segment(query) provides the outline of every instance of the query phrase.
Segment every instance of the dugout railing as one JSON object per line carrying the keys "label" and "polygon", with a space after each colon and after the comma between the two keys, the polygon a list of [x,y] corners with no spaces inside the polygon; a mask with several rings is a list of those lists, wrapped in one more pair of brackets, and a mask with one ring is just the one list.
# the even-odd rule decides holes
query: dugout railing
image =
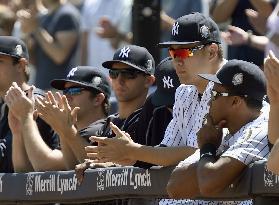
{"label": "dugout railing", "polygon": [[[163,198],[167,196],[165,188],[173,167],[168,167],[164,168],[154,167],[148,170],[132,167],[123,167],[121,168],[91,169],[86,171],[84,180],[82,184],[78,185],[76,176],[74,171],[44,172],[17,173],[9,174],[0,174],[0,204],[21,204],[64,203],[75,203],[90,202],[124,198]],[[225,200],[241,200],[250,198],[254,199],[254,204],[279,204],[279,176],[273,174],[266,169],[265,162],[259,162],[248,168],[232,185],[221,194],[211,199]]]}

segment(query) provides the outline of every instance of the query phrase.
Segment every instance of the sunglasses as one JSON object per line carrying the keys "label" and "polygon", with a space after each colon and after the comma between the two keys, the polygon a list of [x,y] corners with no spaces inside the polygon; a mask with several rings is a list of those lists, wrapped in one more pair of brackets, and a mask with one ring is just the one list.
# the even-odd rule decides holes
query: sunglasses
{"label": "sunglasses", "polygon": [[169,48],[169,54],[173,59],[178,58],[185,59],[194,55],[194,51],[195,52],[202,49],[206,45],[201,45],[196,47],[190,48],[181,48],[177,49]]}
{"label": "sunglasses", "polygon": [[226,97],[231,96],[231,94],[229,93],[224,92],[220,92],[213,90],[211,92],[211,96],[213,101],[217,99],[217,98],[221,96]]}
{"label": "sunglasses", "polygon": [[249,97],[247,96],[249,95],[242,95],[230,93],[224,92],[220,92],[213,90],[211,92],[211,97],[213,101],[217,99],[218,97],[223,96],[221,97],[235,96],[239,96],[245,98]]}
{"label": "sunglasses", "polygon": [[113,69],[109,70],[109,75],[111,79],[117,79],[120,74],[121,74],[122,77],[126,79],[133,79],[138,78],[136,77],[140,74],[145,74],[144,72],[133,69],[126,69],[116,70]]}
{"label": "sunglasses", "polygon": [[87,90],[89,90],[83,87],[70,87],[68,88],[67,88],[63,90],[63,95],[80,95],[82,91]]}

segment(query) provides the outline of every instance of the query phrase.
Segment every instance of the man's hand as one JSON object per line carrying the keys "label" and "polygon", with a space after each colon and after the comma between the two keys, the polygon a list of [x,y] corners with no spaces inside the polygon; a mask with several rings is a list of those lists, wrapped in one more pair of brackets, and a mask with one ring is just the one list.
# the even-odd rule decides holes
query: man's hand
{"label": "man's hand", "polygon": [[275,105],[275,104],[279,103],[279,63],[279,59],[275,57],[274,53],[271,51],[270,51],[268,56],[265,60],[264,67],[264,72],[267,79],[267,94],[271,103]]}
{"label": "man's hand", "polygon": [[99,23],[100,27],[96,32],[99,37],[104,38],[114,38],[118,35],[118,31],[117,29],[112,23],[109,18],[105,17],[101,17],[99,20]]}
{"label": "man's hand", "polygon": [[37,20],[37,15],[36,13],[29,10],[20,10],[17,12],[17,16],[18,18],[21,23],[21,29],[24,33],[29,34],[35,32],[39,25],[38,18]]}
{"label": "man's hand", "polygon": [[199,148],[200,148],[204,147],[202,146],[208,143],[215,145],[217,149],[220,145],[222,140],[222,136],[223,134],[222,129],[226,123],[225,119],[221,121],[216,125],[213,124],[213,121],[210,115],[208,113],[205,117],[203,127],[198,131],[197,136],[198,144]]}
{"label": "man's hand", "polygon": [[265,35],[266,31],[266,24],[267,18],[262,15],[259,12],[252,9],[246,9],[245,12],[248,18],[249,23],[251,24],[256,31],[262,35]]}
{"label": "man's hand", "polygon": [[98,142],[98,146],[87,146],[85,149],[87,153],[87,155],[90,159],[94,159],[94,162],[100,163],[107,162],[113,162],[119,164],[125,164],[125,165],[133,163],[134,161],[132,154],[134,149],[138,147],[138,144],[134,143],[130,137],[128,133],[125,132],[120,130],[117,126],[112,123],[110,125],[112,130],[116,135],[116,137],[112,138],[102,137],[98,137],[94,136],[90,137],[90,141]]}
{"label": "man's hand", "polygon": [[21,121],[25,120],[28,116],[33,115],[34,111],[34,102],[33,91],[33,87],[31,87],[28,91],[28,96],[26,96],[26,93],[18,86],[16,82],[13,82],[12,85],[6,93],[5,97],[5,101],[7,104],[9,108],[9,110],[17,120]]}
{"label": "man's hand", "polygon": [[248,36],[249,36],[247,32],[242,29],[238,27],[232,26],[228,26],[228,30],[226,32],[222,32],[221,35],[225,42],[229,45],[241,45],[246,44],[248,40]]}
{"label": "man's hand", "polygon": [[55,98],[53,94],[49,91],[47,94],[46,98],[44,98],[36,99],[36,103],[35,104],[41,118],[47,122],[58,134],[64,133],[66,128],[67,129],[71,129],[76,124],[77,120],[77,113],[79,109],[79,107],[75,107],[74,109],[71,108],[67,100],[66,96],[61,96],[59,92],[56,93],[57,99],[57,101]]}

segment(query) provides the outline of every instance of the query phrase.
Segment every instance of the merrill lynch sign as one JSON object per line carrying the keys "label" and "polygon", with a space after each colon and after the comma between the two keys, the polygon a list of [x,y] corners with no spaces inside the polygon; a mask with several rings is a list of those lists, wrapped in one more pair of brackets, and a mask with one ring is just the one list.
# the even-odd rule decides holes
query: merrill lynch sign
{"label": "merrill lynch sign", "polygon": [[75,174],[72,176],[62,177],[59,173],[58,175],[52,174],[48,175],[48,176],[43,178],[43,175],[40,175],[28,174],[26,182],[26,195],[32,195],[33,193],[44,192],[59,192],[62,196],[63,192],[78,190],[77,189],[77,179]]}
{"label": "merrill lynch sign", "polygon": [[138,189],[140,187],[151,187],[151,179],[149,170],[147,170],[143,173],[135,173],[133,169],[127,169],[129,168],[125,169],[122,169],[121,172],[116,172],[116,170],[111,169],[98,171],[97,182],[97,191],[103,191],[107,188],[111,187],[115,187],[130,186],[134,189]]}

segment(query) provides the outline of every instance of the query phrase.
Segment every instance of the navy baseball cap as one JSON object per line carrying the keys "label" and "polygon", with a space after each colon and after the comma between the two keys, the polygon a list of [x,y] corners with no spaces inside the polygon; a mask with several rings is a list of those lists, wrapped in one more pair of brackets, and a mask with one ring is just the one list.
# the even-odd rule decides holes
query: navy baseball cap
{"label": "navy baseball cap", "polygon": [[159,47],[168,47],[171,45],[183,45],[192,46],[203,45],[213,43],[221,44],[220,32],[217,24],[209,17],[207,17],[200,13],[196,12],[181,17],[177,19],[173,25],[171,33],[171,40],[167,42],[159,43]]}
{"label": "navy baseball cap", "polygon": [[89,66],[77,66],[79,67],[72,68],[65,79],[55,79],[50,82],[51,86],[56,89],[60,90],[64,90],[66,82],[70,82],[75,83],[82,86],[82,87],[91,88],[98,91],[103,93],[108,97],[110,97],[111,91],[111,87],[107,77],[102,73],[98,71],[97,70],[96,68]]}
{"label": "navy baseball cap", "polygon": [[29,56],[27,48],[24,42],[18,38],[11,36],[0,36],[0,55],[4,55],[9,56],[16,58],[24,58],[28,60],[29,58]]}
{"label": "navy baseball cap", "polygon": [[172,60],[173,59],[169,57],[164,59],[158,64],[158,65],[155,70],[155,72],[156,84],[157,88],[151,98],[151,102],[156,106],[160,106],[164,105],[169,106],[173,106],[175,99],[175,95],[176,89],[180,84],[179,79],[173,66]]}
{"label": "navy baseball cap", "polygon": [[232,89],[234,93],[252,98],[258,100],[262,101],[266,94],[266,79],[264,74],[262,70],[256,65],[252,63],[240,60],[231,60],[226,63],[216,75],[208,74],[199,74],[199,76],[205,79],[228,87]]}
{"label": "navy baseball cap", "polygon": [[107,61],[106,61],[101,65],[105,68],[109,69],[113,69],[112,66],[115,63],[123,63],[133,68],[143,72],[150,75],[153,75],[155,70],[155,62],[153,57],[146,48],[134,45],[127,45],[123,47],[118,49],[117,49],[113,57],[113,60]]}

